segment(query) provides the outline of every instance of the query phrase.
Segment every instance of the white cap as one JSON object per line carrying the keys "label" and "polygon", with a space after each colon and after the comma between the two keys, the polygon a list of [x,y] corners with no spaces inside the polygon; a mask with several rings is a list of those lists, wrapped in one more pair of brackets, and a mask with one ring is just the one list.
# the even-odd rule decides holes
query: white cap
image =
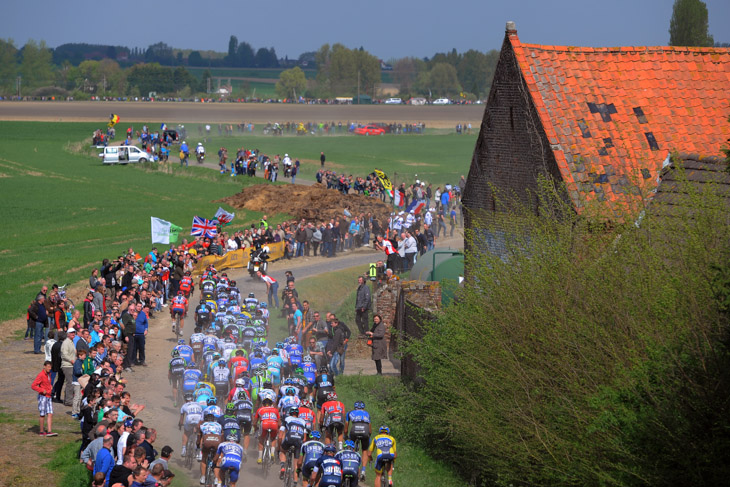
{"label": "white cap", "polygon": [[72,328],[68,328],[67,333],[76,333],[76,332],[75,328],[71,327]]}
{"label": "white cap", "polygon": [[285,153],[285,157],[288,157],[288,153]]}

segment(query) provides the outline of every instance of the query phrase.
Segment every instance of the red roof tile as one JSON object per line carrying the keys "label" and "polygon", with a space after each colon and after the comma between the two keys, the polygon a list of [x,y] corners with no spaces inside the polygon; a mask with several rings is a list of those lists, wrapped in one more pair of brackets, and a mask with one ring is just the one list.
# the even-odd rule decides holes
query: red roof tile
{"label": "red roof tile", "polygon": [[[606,200],[615,214],[627,209],[635,211],[642,205],[641,200],[656,189],[658,176],[667,157],[672,151],[693,152],[710,156],[720,154],[720,148],[730,136],[730,48],[641,47],[594,48],[521,44],[516,32],[510,31],[508,36],[558,164],[559,169],[577,209],[584,207],[581,201]],[[585,139],[578,124],[583,119],[591,136]],[[647,123],[641,123],[635,109],[642,111]],[[657,142],[654,151],[650,146],[650,136]],[[606,138],[611,138],[613,147],[605,147]]]}

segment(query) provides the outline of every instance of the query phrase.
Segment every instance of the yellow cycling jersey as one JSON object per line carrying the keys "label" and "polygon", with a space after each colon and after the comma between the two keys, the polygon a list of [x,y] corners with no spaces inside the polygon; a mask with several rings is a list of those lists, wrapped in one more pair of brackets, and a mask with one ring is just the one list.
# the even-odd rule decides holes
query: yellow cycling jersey
{"label": "yellow cycling jersey", "polygon": [[396,440],[392,436],[385,434],[377,434],[371,441],[369,449],[370,452],[373,457],[377,457],[383,454],[392,454],[394,457],[396,454]]}

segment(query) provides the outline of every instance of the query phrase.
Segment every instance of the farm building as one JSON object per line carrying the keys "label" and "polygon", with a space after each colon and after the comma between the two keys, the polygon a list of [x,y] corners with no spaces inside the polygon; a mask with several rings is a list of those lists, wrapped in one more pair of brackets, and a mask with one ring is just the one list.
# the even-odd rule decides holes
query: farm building
{"label": "farm building", "polygon": [[[479,230],[481,222],[492,221],[505,209],[501,195],[509,194],[526,207],[539,211],[539,200],[536,195],[540,177],[544,176],[565,187],[565,198],[575,211],[582,212],[600,208],[602,217],[620,221],[633,221],[655,193],[663,168],[669,165],[672,152],[694,153],[703,156],[717,156],[730,135],[730,48],[658,47],[633,47],[599,48],[553,46],[521,43],[514,25],[509,22],[471,164],[464,197],[466,227]],[[481,232],[486,247],[497,254],[504,250],[504,233]]]}

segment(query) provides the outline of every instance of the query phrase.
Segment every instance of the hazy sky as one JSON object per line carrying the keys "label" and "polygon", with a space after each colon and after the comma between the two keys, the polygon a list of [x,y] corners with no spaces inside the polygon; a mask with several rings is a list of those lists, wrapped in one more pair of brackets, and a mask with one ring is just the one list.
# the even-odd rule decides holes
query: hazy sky
{"label": "hazy sky", "polygon": [[[189,0],[112,2],[81,0],[5,0],[0,8],[0,37],[13,39],[19,48],[29,39],[44,40],[51,47],[70,42],[100,43],[144,48],[160,40],[176,48],[226,51],[231,34],[257,48],[273,46],[279,56],[298,57],[302,52],[315,50],[323,44],[339,42],[351,48],[362,46],[376,56],[385,60],[407,56],[424,57],[456,48],[460,52],[472,49],[484,51],[501,47],[506,20],[515,20],[522,42],[555,45],[612,46],[666,45],[673,0],[465,0],[453,2],[438,0],[407,1],[260,0],[256,1],[234,0],[193,1]],[[730,0],[705,0],[709,10],[710,32],[719,42],[730,42],[727,22],[730,18]]]}

